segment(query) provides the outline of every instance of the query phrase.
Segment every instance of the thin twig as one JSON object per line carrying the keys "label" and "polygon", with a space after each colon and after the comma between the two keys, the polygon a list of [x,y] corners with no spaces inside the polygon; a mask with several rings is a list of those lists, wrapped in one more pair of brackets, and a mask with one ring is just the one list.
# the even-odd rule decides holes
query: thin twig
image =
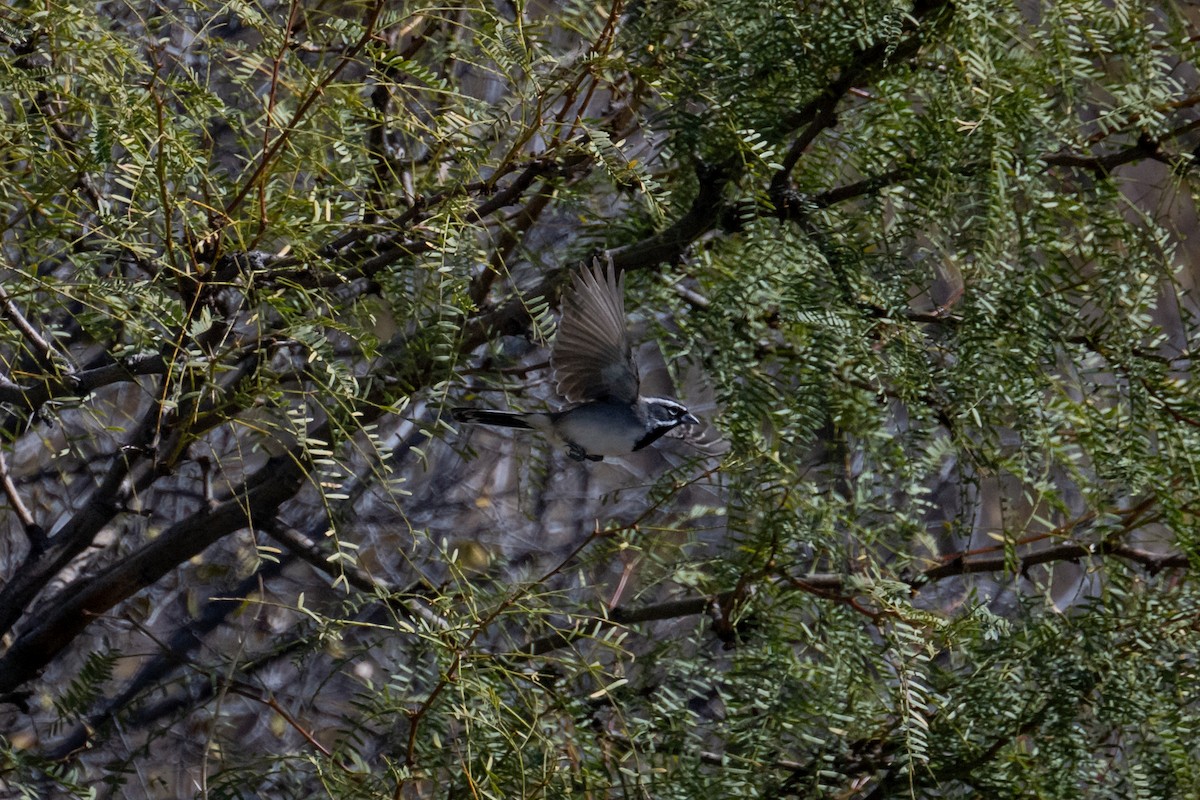
{"label": "thin twig", "polygon": [[[415,773],[417,739],[420,723],[446,688],[455,680],[464,657],[475,642],[502,614],[523,598],[535,587],[543,585],[570,564],[595,541],[614,532],[601,530],[597,528],[560,561],[543,575],[522,585],[503,600],[488,614],[479,621],[464,642],[456,648],[450,665],[419,707],[409,714],[409,730],[406,749],[406,762],[410,773]],[[403,791],[407,779],[401,779],[397,783],[393,796],[397,800],[403,796]]]}
{"label": "thin twig", "polygon": [[265,152],[255,169],[224,209],[224,218],[229,219],[264,176],[269,166],[290,138],[296,127],[319,97],[324,95],[325,90],[350,63],[375,35],[375,26],[384,7],[386,0],[376,0],[368,12],[365,20],[361,37],[343,53],[339,61],[308,94],[295,110],[291,118]]}
{"label": "thin twig", "polygon": [[410,600],[398,599],[404,596],[411,596],[419,589],[428,587],[420,583],[401,591],[371,576],[356,564],[344,559],[332,562],[328,553],[309,537],[275,517],[262,528],[268,535],[291,553],[336,581],[342,578],[352,587],[375,597],[384,598],[387,604],[410,618],[419,618],[434,628],[445,630],[450,628],[449,622],[415,597]]}
{"label": "thin twig", "polygon": [[10,476],[4,452],[0,448],[0,482],[3,486],[5,494],[25,533],[32,550],[41,551],[45,544],[45,531],[37,522],[21,498]]}
{"label": "thin twig", "polygon": [[[232,693],[265,705],[281,717],[311,745],[327,758],[332,758],[333,754],[329,749],[320,743],[310,731],[299,723],[292,714],[285,709],[271,694],[263,695],[255,687],[236,681],[230,684],[229,689]],[[346,765],[338,761],[333,761],[344,770],[350,770]]]}
{"label": "thin twig", "polygon": [[53,370],[55,366],[55,351],[51,343],[36,330],[23,315],[5,288],[0,283],[0,306],[3,310],[3,314],[21,333],[32,347],[36,359],[43,367]]}

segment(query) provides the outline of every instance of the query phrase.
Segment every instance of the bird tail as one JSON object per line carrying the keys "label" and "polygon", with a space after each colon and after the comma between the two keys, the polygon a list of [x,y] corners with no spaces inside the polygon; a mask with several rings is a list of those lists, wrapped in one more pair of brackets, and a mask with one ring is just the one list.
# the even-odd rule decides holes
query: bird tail
{"label": "bird tail", "polygon": [[529,415],[523,413],[459,407],[451,409],[451,417],[458,422],[480,424],[531,430],[537,429],[528,419]]}

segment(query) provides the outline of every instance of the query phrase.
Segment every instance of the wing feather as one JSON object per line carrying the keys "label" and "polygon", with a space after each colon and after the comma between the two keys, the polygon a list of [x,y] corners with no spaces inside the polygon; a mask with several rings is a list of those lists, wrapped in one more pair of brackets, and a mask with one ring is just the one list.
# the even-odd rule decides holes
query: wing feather
{"label": "wing feather", "polygon": [[606,267],[596,260],[591,269],[582,269],[575,274],[572,289],[565,301],[551,358],[559,393],[570,402],[578,403],[603,399],[632,403],[638,398],[639,378],[626,328],[624,305],[624,273],[618,278],[611,264]]}

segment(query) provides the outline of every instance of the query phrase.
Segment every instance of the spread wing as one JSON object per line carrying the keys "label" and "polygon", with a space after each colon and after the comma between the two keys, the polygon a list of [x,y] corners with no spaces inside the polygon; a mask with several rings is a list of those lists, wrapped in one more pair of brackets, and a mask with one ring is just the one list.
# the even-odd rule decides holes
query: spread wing
{"label": "spread wing", "polygon": [[632,403],[638,398],[639,378],[627,332],[623,300],[624,274],[617,278],[610,263],[606,268],[596,260],[591,269],[580,270],[574,277],[573,286],[565,301],[551,358],[559,393],[570,402],[577,403],[603,399]]}

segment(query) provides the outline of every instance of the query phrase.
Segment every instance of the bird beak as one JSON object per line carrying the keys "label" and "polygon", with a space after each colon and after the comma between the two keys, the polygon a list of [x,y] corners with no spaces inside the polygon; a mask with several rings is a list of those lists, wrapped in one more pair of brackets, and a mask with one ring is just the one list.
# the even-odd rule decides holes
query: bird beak
{"label": "bird beak", "polygon": [[690,413],[686,413],[681,419],[681,424],[692,425],[700,425],[700,420],[696,417]]}

